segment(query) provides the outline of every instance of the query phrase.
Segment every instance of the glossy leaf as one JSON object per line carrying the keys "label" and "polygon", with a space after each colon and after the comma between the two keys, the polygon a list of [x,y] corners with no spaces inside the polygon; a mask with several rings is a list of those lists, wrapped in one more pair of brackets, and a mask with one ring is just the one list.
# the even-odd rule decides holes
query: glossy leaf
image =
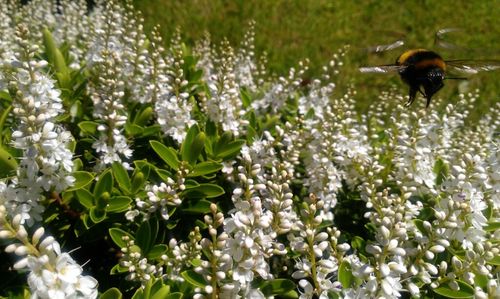
{"label": "glossy leaf", "polygon": [[187,212],[185,213],[203,214],[207,214],[211,212],[210,207],[210,205],[213,203],[207,200],[201,199],[194,202],[190,202],[184,207],[183,205],[182,211]]}
{"label": "glossy leaf", "polygon": [[91,173],[84,171],[76,171],[72,173],[72,175],[75,179],[75,184],[66,191],[73,191],[78,190],[83,188],[89,184],[94,180],[94,175]]}
{"label": "glossy leaf", "polygon": [[243,145],[245,144],[245,140],[236,140],[231,142],[220,147],[216,154],[216,157],[221,158],[224,160],[227,160],[233,158],[239,154]]}
{"label": "glossy leaf", "polygon": [[80,128],[82,132],[93,135],[97,132],[97,128],[99,124],[97,122],[89,121],[83,121],[79,123],[78,122],[78,127]]}
{"label": "glossy leaf", "polygon": [[132,235],[125,231],[119,228],[110,228],[109,231],[108,230],[110,236],[113,241],[118,247],[122,248],[126,247],[126,243],[123,239],[123,237],[127,236],[129,239],[130,240],[135,240],[135,239]]}
{"label": "glossy leaf", "polygon": [[179,166],[179,159],[178,159],[176,150],[170,147],[168,147],[164,145],[157,141],[152,140],[154,141],[150,141],[150,143],[154,151],[159,155],[162,160],[174,170],[178,170]]}
{"label": "glossy leaf", "polygon": [[111,275],[115,275],[127,272],[129,271],[129,268],[127,267],[121,266],[120,264],[116,264],[110,271],[110,272]]}
{"label": "glossy leaf", "polygon": [[18,167],[18,165],[16,159],[6,150],[1,146],[0,147],[0,178],[4,178],[10,176],[14,174]]}
{"label": "glossy leaf", "polygon": [[491,260],[487,260],[486,262],[491,265],[498,266],[500,266],[500,256],[498,255],[494,256]]}
{"label": "glossy leaf", "polygon": [[136,238],[136,245],[137,245],[141,248],[143,253],[148,253],[152,245],[152,242],[154,242],[151,231],[151,227],[149,221],[145,221],[144,223],[143,221],[135,234]]}
{"label": "glossy leaf", "polygon": [[463,281],[457,280],[457,282],[459,286],[459,290],[456,291],[450,288],[447,283],[445,283],[434,289],[433,290],[435,293],[448,298],[456,298],[454,299],[463,298],[461,299],[469,298],[473,298],[475,292],[473,287]]}
{"label": "glossy leaf", "polygon": [[94,188],[94,196],[99,199],[106,191],[109,195],[110,194],[112,193],[113,183],[113,177],[111,172],[110,169],[108,169],[102,173],[98,178],[97,182]]}
{"label": "glossy leaf", "polygon": [[350,264],[345,259],[341,264],[338,271],[338,278],[339,282],[343,285],[341,286],[346,289],[351,287],[354,278]]}
{"label": "glossy leaf", "polygon": [[84,188],[76,190],[76,196],[78,200],[85,208],[89,209],[95,206],[94,197],[92,193],[91,193],[86,189],[82,189]]}
{"label": "glossy leaf", "polygon": [[135,136],[139,136],[144,132],[144,128],[136,124],[127,123],[125,126],[125,130],[128,135]]}
{"label": "glossy leaf", "polygon": [[112,167],[113,175],[121,189],[126,192],[129,193],[131,189],[131,181],[126,170],[121,163],[117,162],[113,162]]}
{"label": "glossy leaf", "polygon": [[194,165],[201,153],[205,145],[205,142],[206,136],[204,132],[199,132],[196,136],[193,141],[190,145],[184,147],[185,151],[183,152],[182,153],[183,160],[188,162],[192,165]]}
{"label": "glossy leaf", "polygon": [[168,181],[170,177],[171,178],[172,178],[172,174],[168,171],[164,169],[156,168],[155,171],[158,175],[163,181]]}
{"label": "glossy leaf", "polygon": [[92,207],[89,212],[90,219],[95,223],[99,223],[106,219],[106,211],[101,209],[99,209],[96,207]]}
{"label": "glossy leaf", "polygon": [[160,289],[151,294],[149,298],[154,299],[165,299],[170,292],[170,287],[166,285],[163,285]]}
{"label": "glossy leaf", "polygon": [[120,299],[122,298],[122,294],[119,289],[115,288],[110,288],[99,297],[101,299]]}
{"label": "glossy leaf", "polygon": [[192,170],[188,175],[187,177],[194,177],[201,176],[214,173],[220,170],[223,166],[221,163],[212,161],[206,161],[198,163],[194,166]]}
{"label": "glossy leaf", "polygon": [[134,119],[134,122],[136,125],[143,126],[147,124],[153,115],[154,112],[152,107],[150,106],[149,106],[145,108],[139,113],[138,113]]}
{"label": "glossy leaf", "polygon": [[274,280],[269,280],[265,281],[260,285],[260,289],[266,297],[269,297],[286,293],[290,291],[295,289],[296,287],[295,283],[293,281],[286,279],[272,279]]}
{"label": "glossy leaf", "polygon": [[151,248],[147,254],[147,258],[150,259],[154,259],[158,258],[168,250],[168,249],[167,245],[161,244],[156,244]]}
{"label": "glossy leaf", "polygon": [[108,205],[106,207],[106,211],[108,212],[112,212],[117,213],[126,211],[129,209],[131,202],[132,204],[132,200],[130,197],[126,196],[115,196],[110,198]]}
{"label": "glossy leaf", "polygon": [[183,272],[182,271],[181,275],[186,281],[196,287],[204,288],[207,284],[207,283],[201,274],[199,274],[192,270],[187,270]]}
{"label": "glossy leaf", "polygon": [[246,108],[250,106],[252,101],[250,95],[246,89],[240,89],[240,95],[242,102],[244,108]]}
{"label": "glossy leaf", "polygon": [[189,129],[181,146],[180,153],[181,151],[181,157],[183,161],[189,161],[190,152],[194,141],[196,136],[198,135],[200,131],[198,125],[194,123]]}
{"label": "glossy leaf", "polygon": [[215,184],[203,183],[185,190],[184,192],[183,192],[186,197],[197,198],[214,198],[224,194],[225,192],[223,188]]}

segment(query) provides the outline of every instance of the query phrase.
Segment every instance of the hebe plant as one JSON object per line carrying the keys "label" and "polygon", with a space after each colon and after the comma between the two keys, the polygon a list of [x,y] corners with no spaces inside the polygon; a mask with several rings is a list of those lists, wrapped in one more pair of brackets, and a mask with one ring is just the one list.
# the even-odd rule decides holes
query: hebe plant
{"label": "hebe plant", "polygon": [[301,62],[285,76],[270,76],[266,71],[265,56],[259,58],[253,47],[253,23],[238,49],[226,41],[213,46],[208,35],[192,49],[185,45],[178,29],[169,43],[162,40],[156,28],[150,35],[143,32],[141,16],[129,6],[112,1],[99,1],[90,9],[84,1],[32,1],[25,5],[15,1],[0,1],[0,108],[0,222],[2,295],[11,298],[190,298],[432,298],[499,298],[500,124],[500,104],[492,105],[479,121],[471,122],[468,117],[480,93],[461,94],[439,111],[418,106],[403,110],[403,97],[396,91],[383,92],[365,115],[356,111],[354,101],[363,99],[352,85],[342,96],[333,83],[342,66],[345,48],[334,55],[318,79],[305,78],[307,61]]}

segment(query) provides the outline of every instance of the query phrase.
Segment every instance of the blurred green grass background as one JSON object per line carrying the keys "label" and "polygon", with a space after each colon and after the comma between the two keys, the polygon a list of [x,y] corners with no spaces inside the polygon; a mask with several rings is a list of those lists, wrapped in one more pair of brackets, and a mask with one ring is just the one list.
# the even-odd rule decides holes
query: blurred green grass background
{"label": "blurred green grass background", "polygon": [[[250,20],[256,20],[255,48],[257,54],[267,51],[270,70],[277,75],[286,74],[287,70],[306,58],[310,58],[310,77],[317,77],[322,65],[326,64],[337,50],[347,44],[351,45],[351,50],[346,56],[341,74],[336,80],[339,92],[343,92],[353,82],[358,94],[361,110],[382,91],[387,90],[394,84],[406,95],[407,89],[396,75],[361,74],[357,71],[360,66],[393,63],[404,49],[415,48],[435,49],[446,59],[500,59],[500,0],[486,1],[447,0],[439,1],[424,0],[406,1],[373,1],[282,0],[266,1],[236,0],[232,1],[216,0],[134,0],[135,7],[141,11],[145,19],[145,29],[149,32],[156,23],[160,25],[161,34],[168,40],[176,27],[180,27],[185,41],[190,45],[202,38],[205,31],[210,32],[213,43],[218,43],[226,38],[237,47],[243,38]],[[477,104],[478,111],[483,111],[500,98],[500,70],[476,75],[468,80],[470,89],[480,88],[482,100]],[[445,50],[434,47],[434,37],[437,30],[451,27],[463,30],[449,35],[449,41],[467,48],[466,50]],[[398,32],[405,36],[405,45],[398,49],[378,54],[370,54],[363,50],[368,47],[393,42],[395,37],[386,31]],[[444,89],[437,94],[447,100],[458,92],[459,81],[446,81]]]}

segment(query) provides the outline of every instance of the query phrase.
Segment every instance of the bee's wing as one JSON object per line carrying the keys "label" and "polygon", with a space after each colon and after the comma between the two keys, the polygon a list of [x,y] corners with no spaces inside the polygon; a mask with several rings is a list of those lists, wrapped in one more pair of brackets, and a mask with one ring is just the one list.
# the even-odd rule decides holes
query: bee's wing
{"label": "bee's wing", "polygon": [[360,66],[359,71],[363,73],[390,73],[397,72],[406,68],[406,66],[390,65],[381,65],[379,66],[361,67]]}
{"label": "bee's wing", "polygon": [[445,61],[448,68],[462,73],[471,74],[475,74],[482,71],[491,71],[495,70],[500,69],[500,60],[448,60],[450,61]]}
{"label": "bee's wing", "polygon": [[404,41],[402,40],[398,40],[390,44],[386,44],[373,46],[367,48],[367,51],[371,53],[377,53],[381,52],[388,51],[395,49],[404,45]]}
{"label": "bee's wing", "polygon": [[400,47],[404,45],[405,43],[406,34],[405,33],[389,30],[375,30],[371,32],[373,36],[377,36],[380,44],[361,48],[366,52],[371,53],[379,53],[392,50]]}
{"label": "bee's wing", "polygon": [[453,32],[462,31],[462,29],[458,28],[445,28],[438,30],[435,35],[435,37],[434,44],[442,48],[447,49],[456,49],[463,48],[457,45],[457,44],[446,41],[446,34]]}

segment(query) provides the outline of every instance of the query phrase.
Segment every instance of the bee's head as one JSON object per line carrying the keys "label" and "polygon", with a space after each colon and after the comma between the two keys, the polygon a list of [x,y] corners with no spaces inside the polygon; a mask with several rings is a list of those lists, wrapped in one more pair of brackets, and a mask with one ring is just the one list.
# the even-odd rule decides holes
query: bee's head
{"label": "bee's head", "polygon": [[427,99],[427,106],[429,105],[431,100],[432,96],[444,86],[443,79],[444,81],[445,75],[444,70],[438,67],[437,67],[430,69],[426,75],[426,76],[422,83],[425,92],[425,96]]}

